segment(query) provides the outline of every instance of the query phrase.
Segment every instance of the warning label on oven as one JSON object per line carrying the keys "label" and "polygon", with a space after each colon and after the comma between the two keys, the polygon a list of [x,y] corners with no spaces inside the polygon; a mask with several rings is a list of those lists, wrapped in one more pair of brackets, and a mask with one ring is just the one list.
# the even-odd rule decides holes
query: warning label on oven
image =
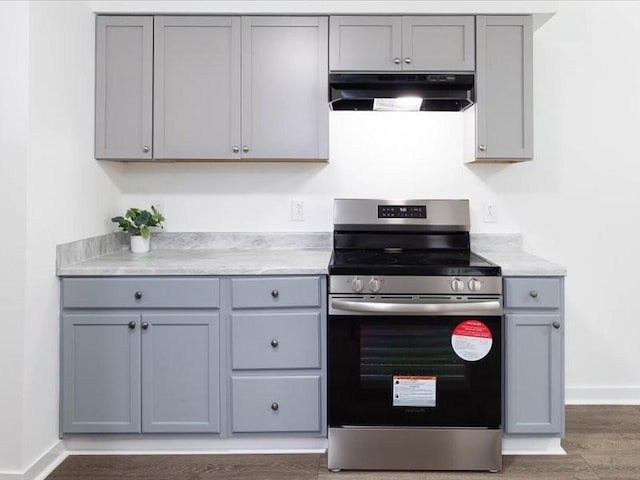
{"label": "warning label on oven", "polygon": [[454,352],[462,359],[468,361],[477,361],[483,358],[490,352],[493,341],[491,332],[485,324],[477,320],[466,320],[457,325],[452,334],[451,342]]}
{"label": "warning label on oven", "polygon": [[393,406],[422,407],[436,407],[436,377],[424,376],[393,376]]}

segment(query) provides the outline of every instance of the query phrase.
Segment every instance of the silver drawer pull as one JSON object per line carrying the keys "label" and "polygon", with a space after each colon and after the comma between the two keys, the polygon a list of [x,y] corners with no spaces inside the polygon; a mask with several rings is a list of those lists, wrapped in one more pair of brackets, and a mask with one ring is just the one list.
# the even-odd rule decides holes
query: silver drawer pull
{"label": "silver drawer pull", "polygon": [[274,411],[278,411],[279,407],[279,404],[277,402],[273,402],[271,405],[271,409]]}
{"label": "silver drawer pull", "polygon": [[279,296],[279,291],[277,289],[273,289],[275,290],[272,290],[271,294],[273,298],[278,298]]}
{"label": "silver drawer pull", "polygon": [[538,295],[537,291],[532,291],[531,290],[530,295],[533,298],[537,298],[538,296]]}
{"label": "silver drawer pull", "polygon": [[277,339],[273,339],[270,343],[273,348],[275,348],[279,346],[279,341]]}
{"label": "silver drawer pull", "polygon": [[136,291],[134,294],[135,299],[137,299],[138,300],[142,298],[142,292],[140,291]]}

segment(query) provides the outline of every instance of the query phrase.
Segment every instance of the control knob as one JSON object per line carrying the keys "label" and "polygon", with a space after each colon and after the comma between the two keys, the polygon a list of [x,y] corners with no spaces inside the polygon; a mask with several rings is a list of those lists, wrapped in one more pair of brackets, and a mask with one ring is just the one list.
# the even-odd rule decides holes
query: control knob
{"label": "control knob", "polygon": [[364,289],[364,283],[360,278],[356,276],[351,281],[351,286],[354,292],[359,293]]}
{"label": "control knob", "polygon": [[468,281],[468,287],[470,291],[478,291],[482,288],[482,284],[481,283],[478,279],[474,278],[473,278]]}
{"label": "control knob", "polygon": [[368,284],[370,290],[374,293],[375,293],[379,292],[382,286],[382,281],[374,277],[372,277]]}
{"label": "control knob", "polygon": [[464,282],[458,278],[454,278],[451,282],[451,289],[454,291],[460,291],[464,289]]}

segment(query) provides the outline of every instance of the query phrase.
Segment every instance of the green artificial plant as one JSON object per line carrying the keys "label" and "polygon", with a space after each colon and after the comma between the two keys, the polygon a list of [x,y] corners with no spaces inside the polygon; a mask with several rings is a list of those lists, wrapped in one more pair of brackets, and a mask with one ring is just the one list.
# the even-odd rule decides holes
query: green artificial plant
{"label": "green artificial plant", "polygon": [[162,222],[166,219],[154,205],[151,205],[151,212],[147,210],[141,210],[137,208],[129,208],[126,212],[124,217],[122,216],[113,217],[111,221],[118,224],[121,229],[133,236],[141,236],[146,239],[150,237],[151,233],[150,227],[158,227],[163,228]]}

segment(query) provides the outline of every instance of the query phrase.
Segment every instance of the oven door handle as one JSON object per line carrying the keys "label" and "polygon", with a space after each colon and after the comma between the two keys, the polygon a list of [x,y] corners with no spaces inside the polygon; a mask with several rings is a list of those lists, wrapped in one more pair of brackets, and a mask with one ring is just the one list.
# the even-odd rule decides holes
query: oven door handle
{"label": "oven door handle", "polygon": [[476,314],[481,315],[494,314],[499,315],[502,313],[501,302],[497,300],[473,302],[447,303],[394,303],[372,302],[365,302],[336,299],[331,299],[331,305],[334,309],[362,313],[395,314],[403,315],[438,314]]}

